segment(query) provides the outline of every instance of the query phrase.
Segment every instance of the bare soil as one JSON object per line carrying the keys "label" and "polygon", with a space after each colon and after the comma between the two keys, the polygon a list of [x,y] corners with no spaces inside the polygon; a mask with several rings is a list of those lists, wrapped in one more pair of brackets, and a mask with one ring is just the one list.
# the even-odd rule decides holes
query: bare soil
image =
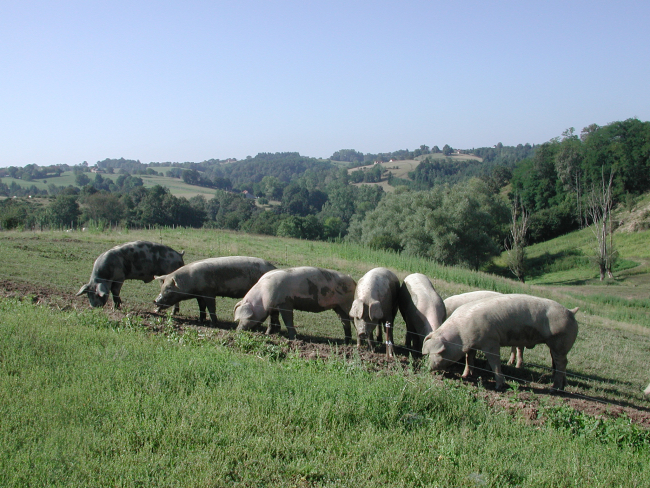
{"label": "bare soil", "polygon": [[[460,366],[444,373],[435,373],[442,384],[443,378],[466,382],[476,387],[476,395],[492,407],[510,412],[513,416],[534,424],[545,421],[539,414],[542,398],[545,404],[563,404],[590,416],[609,418],[625,416],[634,423],[650,429],[650,408],[628,404],[607,403],[589,398],[581,398],[573,393],[562,393],[551,394],[548,383],[529,383],[516,391],[510,390],[503,392],[495,391],[493,378],[491,374],[469,380],[461,380],[462,369]],[[296,340],[290,341],[279,334],[266,339],[270,344],[277,347],[285,354],[290,352],[308,360],[322,360],[334,355],[350,358],[359,358],[369,371],[388,374],[413,368],[413,362],[403,349],[397,346],[395,358],[389,358],[382,352],[371,352],[367,348],[357,349],[356,343],[347,345],[340,341],[325,338],[301,336]],[[82,310],[88,307],[86,298],[63,293],[59,290],[37,285],[0,279],[0,296],[24,299],[28,296],[33,303],[48,306],[61,311]],[[175,330],[180,334],[189,329],[196,329],[205,336],[219,340],[222,344],[235,347],[234,322],[221,322],[218,328],[206,327],[193,320],[175,317]],[[126,313],[138,316],[146,327],[154,333],[165,333],[165,328],[160,325],[162,315],[149,310],[132,308]],[[109,305],[104,310],[113,319],[120,320],[127,315],[123,310],[113,310]]]}

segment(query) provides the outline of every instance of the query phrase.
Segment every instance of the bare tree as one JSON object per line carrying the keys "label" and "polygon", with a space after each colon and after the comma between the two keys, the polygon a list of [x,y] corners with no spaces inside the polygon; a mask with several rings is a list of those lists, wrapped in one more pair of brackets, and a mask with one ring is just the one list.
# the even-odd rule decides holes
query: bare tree
{"label": "bare tree", "polygon": [[526,269],[525,265],[526,255],[526,235],[528,228],[529,218],[529,214],[524,208],[519,198],[515,197],[511,210],[512,222],[510,231],[510,235],[505,242],[505,246],[507,253],[507,260],[508,266],[512,273],[524,284],[525,278]]}
{"label": "bare tree", "polygon": [[610,173],[609,180],[606,184],[603,168],[600,187],[592,186],[591,190],[587,195],[587,199],[585,211],[585,224],[590,227],[596,240],[595,245],[595,254],[594,259],[598,267],[601,281],[607,276],[613,279],[612,269],[617,258],[618,254],[614,246],[611,214],[613,205],[612,192],[612,186],[614,175],[614,169]]}

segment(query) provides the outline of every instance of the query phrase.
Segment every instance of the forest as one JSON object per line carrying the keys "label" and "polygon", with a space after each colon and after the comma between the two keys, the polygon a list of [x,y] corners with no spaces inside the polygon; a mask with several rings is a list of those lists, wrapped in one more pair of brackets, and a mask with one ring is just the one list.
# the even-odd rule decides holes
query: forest
{"label": "forest", "polygon": [[[442,264],[458,265],[479,269],[502,251],[512,223],[511,207],[518,200],[530,217],[527,237],[528,243],[541,242],[584,226],[584,209],[590,191],[611,175],[613,203],[625,203],[650,190],[650,124],[634,118],[601,126],[591,124],[578,134],[573,127],[546,143],[455,150],[446,144],[442,149],[422,145],[414,151],[400,150],[390,153],[364,154],[353,149],[338,150],[327,161],[293,153],[263,153],[241,160],[209,160],[198,163],[143,163],[122,158],[75,165],[10,167],[0,169],[0,177],[18,178],[26,182],[51,179],[68,170],[75,173],[75,185],[58,186],[50,182],[47,191],[0,180],[0,217],[1,229],[122,225],[134,228],[173,226],[215,228],[313,240],[346,240],[378,249],[388,249],[431,259]],[[175,196],[163,185],[145,189],[141,175],[162,175],[166,167],[165,176],[210,189],[213,198]],[[421,162],[405,179],[393,178],[386,162],[417,158]],[[447,157],[454,152],[483,158],[478,164]],[[395,189],[390,192],[370,183],[385,180]],[[376,163],[371,170],[348,172],[350,168]],[[112,178],[90,171],[95,168],[118,177]]]}

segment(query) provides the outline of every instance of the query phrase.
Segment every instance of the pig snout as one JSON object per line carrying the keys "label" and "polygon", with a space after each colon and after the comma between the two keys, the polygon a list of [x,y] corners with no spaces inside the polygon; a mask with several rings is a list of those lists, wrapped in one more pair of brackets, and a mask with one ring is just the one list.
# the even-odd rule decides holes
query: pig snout
{"label": "pig snout", "polygon": [[154,301],[154,303],[159,311],[170,307],[172,304],[165,301],[163,296],[161,293]]}

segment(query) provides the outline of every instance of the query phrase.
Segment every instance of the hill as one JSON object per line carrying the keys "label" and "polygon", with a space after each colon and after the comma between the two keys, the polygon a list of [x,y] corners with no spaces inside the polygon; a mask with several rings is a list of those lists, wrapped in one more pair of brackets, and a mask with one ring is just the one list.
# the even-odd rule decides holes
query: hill
{"label": "hill", "polygon": [[[181,179],[164,176],[159,176],[140,174],[135,176],[142,178],[145,187],[149,188],[159,185],[169,188],[170,192],[175,196],[189,198],[198,195],[203,195],[209,199],[214,195],[214,189],[188,184]],[[32,185],[41,190],[47,191],[50,185],[63,186],[76,186],[75,179],[75,175],[73,171],[65,171],[59,176],[48,176],[48,178],[37,180],[27,181],[6,176],[0,179],[3,182],[8,185],[14,183],[24,188],[30,188]],[[117,174],[111,174],[101,173],[102,178],[108,179],[114,182],[119,175]],[[164,173],[172,167],[161,167],[156,169]],[[91,181],[94,177],[94,173],[87,173]]]}
{"label": "hill", "polygon": [[[365,184],[380,186],[386,191],[394,191],[395,186],[389,185],[388,180],[392,177],[404,180],[408,180],[408,174],[416,169],[421,162],[427,159],[440,161],[443,165],[445,161],[456,162],[467,161],[479,163],[483,162],[483,158],[469,154],[453,154],[449,156],[445,156],[441,153],[433,153],[431,154],[419,156],[415,159],[401,160],[392,160],[388,162],[380,163],[383,170],[381,177],[381,181],[375,182],[371,182],[355,183],[356,185]],[[370,171],[375,167],[375,163],[348,169],[348,175],[358,171]]]}
{"label": "hill", "polygon": [[[650,193],[640,198],[628,209],[623,203],[617,207],[614,213],[614,220],[618,223],[614,235],[614,243],[619,257],[614,270],[614,277],[600,281],[598,270],[591,258],[594,254],[595,238],[590,228],[584,228],[547,241],[528,246],[526,266],[528,270],[526,281],[529,285],[539,286],[572,296],[582,296],[605,303],[616,304],[637,304],[641,310],[646,310],[648,314],[641,324],[650,327],[650,249]],[[494,261],[494,265],[488,268],[489,271],[504,276],[512,277],[506,265],[506,252]]]}
{"label": "hill", "polygon": [[[648,486],[650,476],[650,411],[641,391],[648,382],[647,352],[650,347],[650,327],[631,301],[606,303],[591,295],[565,292],[548,285],[524,285],[505,278],[435,264],[429,260],[342,243],[314,242],[203,229],[159,229],[148,231],[1,232],[0,327],[0,408],[3,412],[0,478],[4,485],[55,485],[63,479],[69,484],[288,486],[477,486],[561,486],[576,478],[591,486]],[[374,266],[387,266],[401,278],[415,271],[427,274],[442,297],[478,288],[550,297],[571,308],[580,304],[578,337],[569,355],[568,386],[564,394],[552,395],[549,351],[543,344],[525,352],[523,369],[503,365],[510,390],[498,393],[484,359],[476,358],[477,377],[461,381],[462,364],[434,375],[410,356],[404,344],[404,322],[399,314],[395,322],[396,358],[386,359],[382,345],[376,352],[343,343],[341,325],[335,313],[294,312],[298,340],[287,341],[285,329],[274,335],[236,332],[231,313],[237,299],[217,298],[218,328],[198,324],[196,300],[182,302],[180,315],[154,313],[151,299],[160,291],[156,283],[127,282],[122,289],[123,309],[89,309],[87,298],[74,296],[80,285],[86,282],[96,256],[114,245],[138,239],[160,242],[185,251],[186,263],[212,256],[248,255],[266,258],[281,268],[308,264],[342,271],[357,279]]]}

